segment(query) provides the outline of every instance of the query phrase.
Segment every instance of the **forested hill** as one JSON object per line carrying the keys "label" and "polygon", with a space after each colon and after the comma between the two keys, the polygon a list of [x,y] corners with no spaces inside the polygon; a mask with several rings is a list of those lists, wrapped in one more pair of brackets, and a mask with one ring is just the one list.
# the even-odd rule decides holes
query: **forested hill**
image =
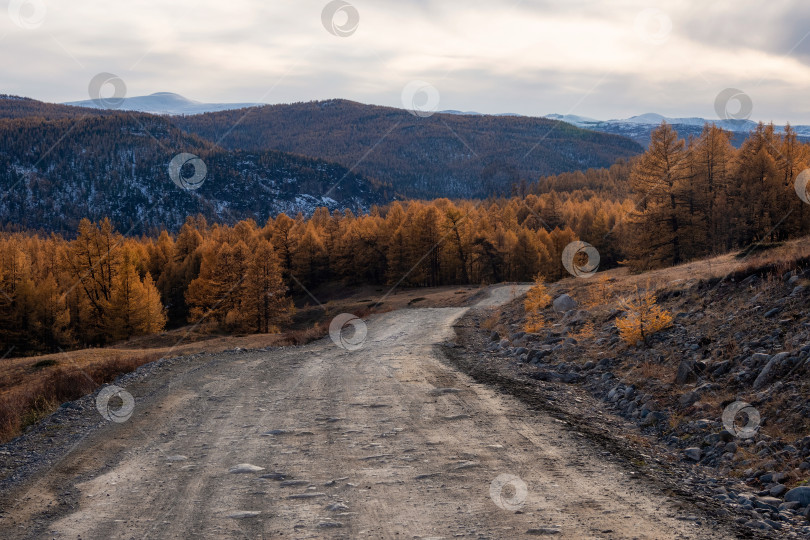
{"label": "forested hill", "polygon": [[344,100],[325,101],[268,106],[172,118],[179,127],[230,149],[256,150],[272,149],[312,156],[336,162],[389,184],[398,192],[411,197],[476,197],[508,193],[514,184],[562,172],[609,166],[619,158],[640,154],[643,150],[639,144],[624,137],[585,130],[563,122],[541,118],[524,117],[442,114],[420,117],[401,109],[361,104]]}
{"label": "forested hill", "polygon": [[[102,113],[74,114],[79,108],[46,105],[40,108],[32,100],[0,99],[0,227],[39,229],[74,234],[81,218],[100,219],[108,216],[119,230],[139,234],[160,226],[176,231],[189,215],[201,214],[210,220],[227,223],[251,217],[261,223],[280,212],[308,214],[318,206],[364,210],[393,196],[385,188],[336,164],[276,151],[228,151],[178,129],[167,118],[137,113]],[[175,184],[169,174],[169,164],[180,152],[198,155],[208,171],[198,189],[184,189]],[[192,164],[182,169],[184,178],[196,173]]]}
{"label": "forested hill", "polygon": [[108,115],[113,113],[104,110],[62,105],[43,102],[25,97],[0,94],[0,119],[23,118],[37,118],[45,120],[52,120],[60,118],[78,118],[92,116]]}

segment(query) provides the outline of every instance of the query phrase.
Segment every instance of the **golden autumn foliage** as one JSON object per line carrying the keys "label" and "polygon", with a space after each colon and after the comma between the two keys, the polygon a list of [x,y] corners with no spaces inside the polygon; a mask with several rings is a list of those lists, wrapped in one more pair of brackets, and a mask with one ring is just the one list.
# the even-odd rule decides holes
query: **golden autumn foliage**
{"label": "golden autumn foliage", "polygon": [[228,330],[262,333],[277,332],[280,325],[288,320],[293,310],[292,301],[286,296],[287,288],[283,281],[277,258],[270,242],[260,237],[248,237],[251,248],[241,239],[234,245],[223,243],[217,246],[210,244],[204,250],[199,276],[189,284],[186,299],[190,309],[190,321],[197,323],[211,321]]}
{"label": "golden autumn foliage", "polygon": [[648,338],[655,333],[671,326],[673,319],[671,314],[656,304],[657,299],[651,291],[642,291],[637,288],[633,296],[623,300],[621,304],[625,311],[624,316],[616,320],[616,325],[622,340],[629,345],[634,345],[640,342],[648,344]]}
{"label": "golden autumn foliage", "polygon": [[109,220],[93,223],[85,219],[79,225],[76,237],[69,241],[55,235],[45,238],[34,235],[17,233],[0,235],[0,355],[48,352],[80,346],[106,345],[112,342],[163,331],[171,317],[174,326],[192,322],[209,322],[229,331],[269,333],[276,331],[288,321],[293,308],[273,245],[253,222],[241,222],[234,227],[208,226],[204,219],[189,218],[176,238],[163,230],[156,238],[125,238],[116,231]]}
{"label": "golden autumn foliage", "polygon": [[52,351],[77,345],[93,345],[161,331],[165,326],[166,318],[159,292],[146,268],[147,254],[140,243],[117,234],[108,220],[95,224],[82,219],[76,238],[69,242],[55,235],[47,238],[22,234],[0,235],[0,348],[18,353]]}
{"label": "golden autumn foliage", "polygon": [[126,250],[114,284],[109,313],[109,334],[112,339],[124,339],[131,336],[151,334],[162,331],[166,322],[166,315],[159,295],[149,272],[141,279],[134,265],[130,254]]}
{"label": "golden autumn foliage", "polygon": [[[82,219],[73,236],[41,235],[30,233],[0,233],[0,354],[21,354],[108,344],[113,341],[198,322],[235,332],[272,332],[284,325],[291,313],[290,291],[303,295],[307,291],[362,284],[408,287],[528,281],[539,272],[552,281],[564,276],[560,255],[567,244],[580,237],[599,247],[606,268],[625,255],[617,247],[624,233],[621,217],[632,208],[630,200],[621,202],[581,192],[559,194],[553,192],[517,198],[482,201],[404,201],[373,208],[365,214],[317,208],[311,217],[279,215],[259,225],[249,219],[232,225],[210,224],[201,216],[189,217],[178,232],[157,231],[154,236],[124,237],[107,218],[97,223]],[[601,242],[609,231],[611,242]]]}
{"label": "golden autumn foliage", "polygon": [[534,280],[534,286],[527,292],[524,307],[526,315],[524,326],[524,331],[531,333],[536,332],[545,327],[545,321],[540,311],[547,307],[550,303],[552,299],[548,293],[543,276],[539,273]]}
{"label": "golden autumn foliage", "polygon": [[801,172],[810,166],[810,145],[799,141],[796,133],[788,124],[780,134],[773,124],[759,124],[737,150],[732,144],[731,134],[714,125],[706,125],[700,136],[683,140],[671,125],[663,124],[652,133],[649,148],[633,165],[629,179],[636,205],[630,216],[624,247],[629,265],[636,270],[670,266],[686,261],[745,247],[758,242],[779,242],[810,232],[810,212],[794,191],[794,183]]}

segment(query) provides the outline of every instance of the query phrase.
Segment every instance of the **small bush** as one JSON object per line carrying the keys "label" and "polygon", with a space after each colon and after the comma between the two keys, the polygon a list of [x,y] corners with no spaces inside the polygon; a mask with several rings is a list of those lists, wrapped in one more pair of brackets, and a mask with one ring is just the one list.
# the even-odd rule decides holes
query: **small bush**
{"label": "small bush", "polygon": [[655,333],[671,326],[673,319],[671,314],[656,304],[656,298],[651,291],[641,292],[637,287],[635,293],[632,297],[622,301],[622,306],[626,312],[625,316],[615,321],[622,340],[629,345],[633,345],[639,342],[649,345],[648,338]]}
{"label": "small bush", "polygon": [[524,331],[531,333],[536,332],[545,327],[546,323],[540,311],[547,307],[552,300],[546,289],[544,277],[538,274],[535,278],[533,287],[527,292],[524,307],[526,315],[526,320],[524,324]]}
{"label": "small bush", "polygon": [[48,359],[37,362],[30,367],[34,370],[39,370],[44,368],[58,365],[58,361],[54,359]]}
{"label": "small bush", "polygon": [[321,322],[316,322],[312,327],[298,330],[292,330],[285,332],[284,337],[279,342],[280,345],[303,345],[310,342],[325,336],[328,332],[328,324]]}

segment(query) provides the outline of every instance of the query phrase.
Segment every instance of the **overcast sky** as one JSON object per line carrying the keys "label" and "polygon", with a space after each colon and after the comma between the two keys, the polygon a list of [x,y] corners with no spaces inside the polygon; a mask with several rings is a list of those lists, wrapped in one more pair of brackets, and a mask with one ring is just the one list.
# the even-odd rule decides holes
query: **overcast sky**
{"label": "overcast sky", "polygon": [[781,0],[682,0],[667,2],[624,0],[351,0],[323,24],[326,1],[320,0],[162,0],[3,0],[8,9],[0,13],[0,91],[55,102],[88,99],[88,81],[99,72],[111,72],[124,79],[129,97],[170,90],[200,101],[281,103],[341,97],[367,103],[402,106],[402,89],[415,79],[435,86],[439,109],[473,110],[486,113],[512,112],[529,115],[567,113],[604,119],[654,112],[670,116],[701,116],[716,119],[715,98],[724,88],[738,88],[752,98],[754,120],[810,124],[810,2]]}

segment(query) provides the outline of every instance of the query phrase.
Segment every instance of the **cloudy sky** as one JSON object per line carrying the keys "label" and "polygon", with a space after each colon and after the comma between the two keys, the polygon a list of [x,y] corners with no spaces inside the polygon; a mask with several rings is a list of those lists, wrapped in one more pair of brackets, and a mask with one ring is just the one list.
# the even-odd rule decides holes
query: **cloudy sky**
{"label": "cloudy sky", "polygon": [[716,118],[715,97],[726,88],[738,88],[752,99],[752,119],[810,125],[810,2],[782,0],[681,0],[668,2],[620,0],[350,0],[336,5],[323,0],[174,0],[170,3],[154,0],[4,0],[8,9],[0,13],[0,91],[55,102],[88,99],[88,83],[98,72],[113,72],[126,82],[128,97],[169,90],[200,101],[281,103],[341,97],[367,103],[402,106],[402,89],[415,80],[431,83],[440,102],[437,108],[542,115],[554,112],[608,119],[655,111],[664,115]]}

